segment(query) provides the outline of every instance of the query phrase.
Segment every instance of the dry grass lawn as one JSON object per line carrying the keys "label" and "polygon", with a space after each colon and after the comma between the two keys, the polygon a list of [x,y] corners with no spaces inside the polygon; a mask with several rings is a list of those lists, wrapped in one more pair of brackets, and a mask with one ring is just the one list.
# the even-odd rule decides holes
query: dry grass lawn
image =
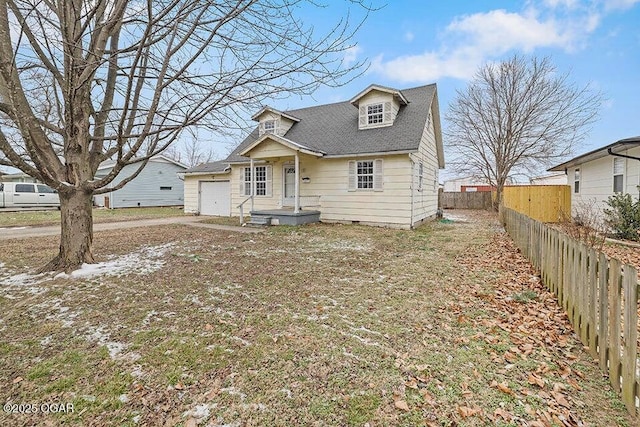
{"label": "dry grass lawn", "polygon": [[[94,223],[126,221],[130,220],[159,218],[177,216],[181,216],[183,213],[182,207],[151,207],[149,208],[126,208],[116,209],[94,208],[93,213]],[[39,211],[31,210],[18,210],[9,212],[0,212],[0,227],[41,226],[55,225],[60,224],[60,210],[43,210]]]}
{"label": "dry grass lawn", "polygon": [[490,214],[473,214],[470,222],[431,223],[413,232],[355,226],[323,225],[272,228],[257,236],[180,225],[95,234],[97,261],[110,262],[110,272],[82,278],[32,276],[34,270],[55,254],[58,237],[0,242],[0,378],[4,379],[0,394],[2,403],[73,403],[73,413],[17,415],[0,411],[0,425],[157,426],[165,425],[252,426],[543,426],[548,425],[637,426],[606,382],[526,263],[514,251]]}

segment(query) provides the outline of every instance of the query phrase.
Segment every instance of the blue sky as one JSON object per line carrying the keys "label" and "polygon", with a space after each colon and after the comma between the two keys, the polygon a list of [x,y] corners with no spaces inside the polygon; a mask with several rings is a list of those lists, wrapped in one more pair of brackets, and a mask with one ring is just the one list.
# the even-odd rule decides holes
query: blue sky
{"label": "blue sky", "polygon": [[[459,0],[437,1],[413,0],[387,0],[387,4],[379,11],[372,13],[356,35],[355,44],[347,59],[369,60],[371,65],[366,73],[344,87],[319,89],[312,98],[291,98],[274,102],[274,108],[285,109],[347,100],[370,84],[375,83],[402,89],[435,82],[438,86],[440,107],[443,118],[456,89],[463,89],[480,65],[488,61],[498,61],[516,53],[550,56],[560,73],[570,73],[569,80],[580,85],[590,84],[606,96],[598,122],[594,124],[589,136],[575,151],[579,154],[624,138],[640,135],[640,0],[591,0],[471,1]],[[338,20],[337,9],[330,7],[321,13],[313,12],[316,20]],[[380,4],[385,0],[371,0]]]}

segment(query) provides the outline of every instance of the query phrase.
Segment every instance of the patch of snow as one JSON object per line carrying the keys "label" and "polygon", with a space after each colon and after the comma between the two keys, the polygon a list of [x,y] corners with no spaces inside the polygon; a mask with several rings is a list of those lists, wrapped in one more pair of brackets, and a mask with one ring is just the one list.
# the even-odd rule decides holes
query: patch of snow
{"label": "patch of snow", "polygon": [[44,346],[48,346],[51,342],[52,340],[52,336],[50,335],[48,336],[47,336],[40,341],[40,345],[44,347]]}
{"label": "patch of snow", "polygon": [[461,214],[455,214],[447,212],[446,211],[442,219],[452,220],[450,221],[467,222],[469,219],[469,217]]}
{"label": "patch of snow", "polygon": [[43,273],[39,274],[19,273],[21,274],[10,275],[0,278],[0,285],[11,286],[30,286],[38,284],[46,280],[51,280],[50,274]]}
{"label": "patch of snow", "polygon": [[250,346],[252,345],[251,342],[248,341],[240,337],[234,336],[232,336],[231,339],[235,341],[237,341],[246,346]]}
{"label": "patch of snow", "polygon": [[131,375],[136,378],[142,378],[146,375],[145,374],[142,369],[142,366],[140,365],[135,365],[132,371],[131,370]]}
{"label": "patch of snow", "polygon": [[125,394],[121,394],[119,397],[119,401],[123,403],[127,403],[129,401],[129,397]]}
{"label": "patch of snow", "polygon": [[[240,427],[241,425],[240,421],[237,421],[232,423],[226,424],[209,424],[209,427]],[[220,420],[222,419],[217,419],[216,422],[224,422]]]}
{"label": "patch of snow", "polygon": [[[149,311],[143,320],[142,323],[144,326],[147,326],[150,322],[152,318],[157,316],[158,314],[158,312],[154,310],[150,310],[152,311]],[[155,319],[158,320],[160,319]]]}
{"label": "patch of snow", "polygon": [[120,256],[105,262],[93,264],[83,264],[80,269],[73,271],[68,275],[61,273],[55,277],[72,278],[87,278],[100,275],[115,276],[124,275],[130,273],[135,273],[139,275],[143,275],[151,273],[160,269],[166,263],[161,258],[170,250],[174,247],[174,243],[168,243],[163,245],[143,247],[135,252]]}
{"label": "patch of snow", "polygon": [[198,420],[208,419],[210,415],[210,409],[218,406],[214,403],[215,404],[204,404],[198,405],[188,411],[184,412],[182,415],[183,418],[194,418]]}
{"label": "patch of snow", "polygon": [[383,334],[377,331],[372,330],[368,329],[363,326],[362,326],[358,328],[349,328],[353,331],[359,331],[368,333],[380,336],[384,335]]}
{"label": "patch of snow", "polygon": [[292,399],[292,391],[290,389],[282,388],[284,389],[279,390],[287,395],[285,396],[289,399]]}
{"label": "patch of snow", "polygon": [[132,422],[136,424],[140,423],[141,415],[137,414],[139,415],[135,415],[132,419]]}
{"label": "patch of snow", "polygon": [[234,387],[227,387],[225,388],[220,389],[220,392],[230,394],[228,395],[234,396],[238,396],[242,402],[243,401],[244,401],[247,395],[239,391]]}
{"label": "patch of snow", "polygon": [[87,340],[96,342],[100,345],[106,346],[110,356],[112,359],[121,358],[120,356],[123,351],[126,347],[126,344],[121,343],[109,340],[110,337],[108,333],[104,332],[104,327],[100,326],[100,327],[94,329],[92,333],[87,336]]}
{"label": "patch of snow", "polygon": [[329,318],[329,315],[325,315],[327,314],[319,316],[317,315],[311,315],[307,316],[307,320],[310,321],[314,321],[325,320]]}
{"label": "patch of snow", "polygon": [[137,251],[122,256],[114,257],[108,261],[94,264],[83,264],[79,269],[67,274],[63,272],[56,274],[48,273],[32,274],[28,273],[12,274],[4,269],[4,264],[0,264],[0,285],[5,286],[22,287],[33,286],[28,291],[34,294],[43,292],[43,290],[34,286],[50,280],[57,279],[79,278],[84,279],[102,275],[107,276],[119,276],[131,273],[143,275],[159,270],[166,263],[161,258],[174,247],[174,243],[168,243],[163,245],[143,247]]}
{"label": "patch of snow", "polygon": [[356,355],[347,351],[348,350],[344,349],[342,354],[347,357],[353,358],[359,361],[362,361],[362,359]]}

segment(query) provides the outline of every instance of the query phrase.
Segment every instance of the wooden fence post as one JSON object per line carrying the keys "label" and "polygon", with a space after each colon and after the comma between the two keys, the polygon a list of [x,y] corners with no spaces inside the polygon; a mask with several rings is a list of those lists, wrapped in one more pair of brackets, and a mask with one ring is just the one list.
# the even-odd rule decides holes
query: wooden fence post
{"label": "wooden fence post", "polygon": [[637,415],[636,401],[640,398],[640,376],[638,372],[638,273],[634,267],[622,264],[616,259],[610,259],[603,253],[544,225],[506,207],[504,211],[505,228],[521,251],[536,268],[548,289],[554,292],[583,344],[588,347],[591,355],[598,360],[602,370],[608,373],[612,387],[620,394],[630,414]]}

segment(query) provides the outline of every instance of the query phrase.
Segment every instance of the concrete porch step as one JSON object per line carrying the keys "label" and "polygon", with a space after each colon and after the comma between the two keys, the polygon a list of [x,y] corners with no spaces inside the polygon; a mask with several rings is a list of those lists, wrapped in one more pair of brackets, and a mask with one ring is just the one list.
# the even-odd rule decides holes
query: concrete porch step
{"label": "concrete porch step", "polygon": [[268,216],[254,216],[252,215],[250,220],[251,221],[247,222],[247,226],[255,226],[257,227],[270,226],[272,218]]}

